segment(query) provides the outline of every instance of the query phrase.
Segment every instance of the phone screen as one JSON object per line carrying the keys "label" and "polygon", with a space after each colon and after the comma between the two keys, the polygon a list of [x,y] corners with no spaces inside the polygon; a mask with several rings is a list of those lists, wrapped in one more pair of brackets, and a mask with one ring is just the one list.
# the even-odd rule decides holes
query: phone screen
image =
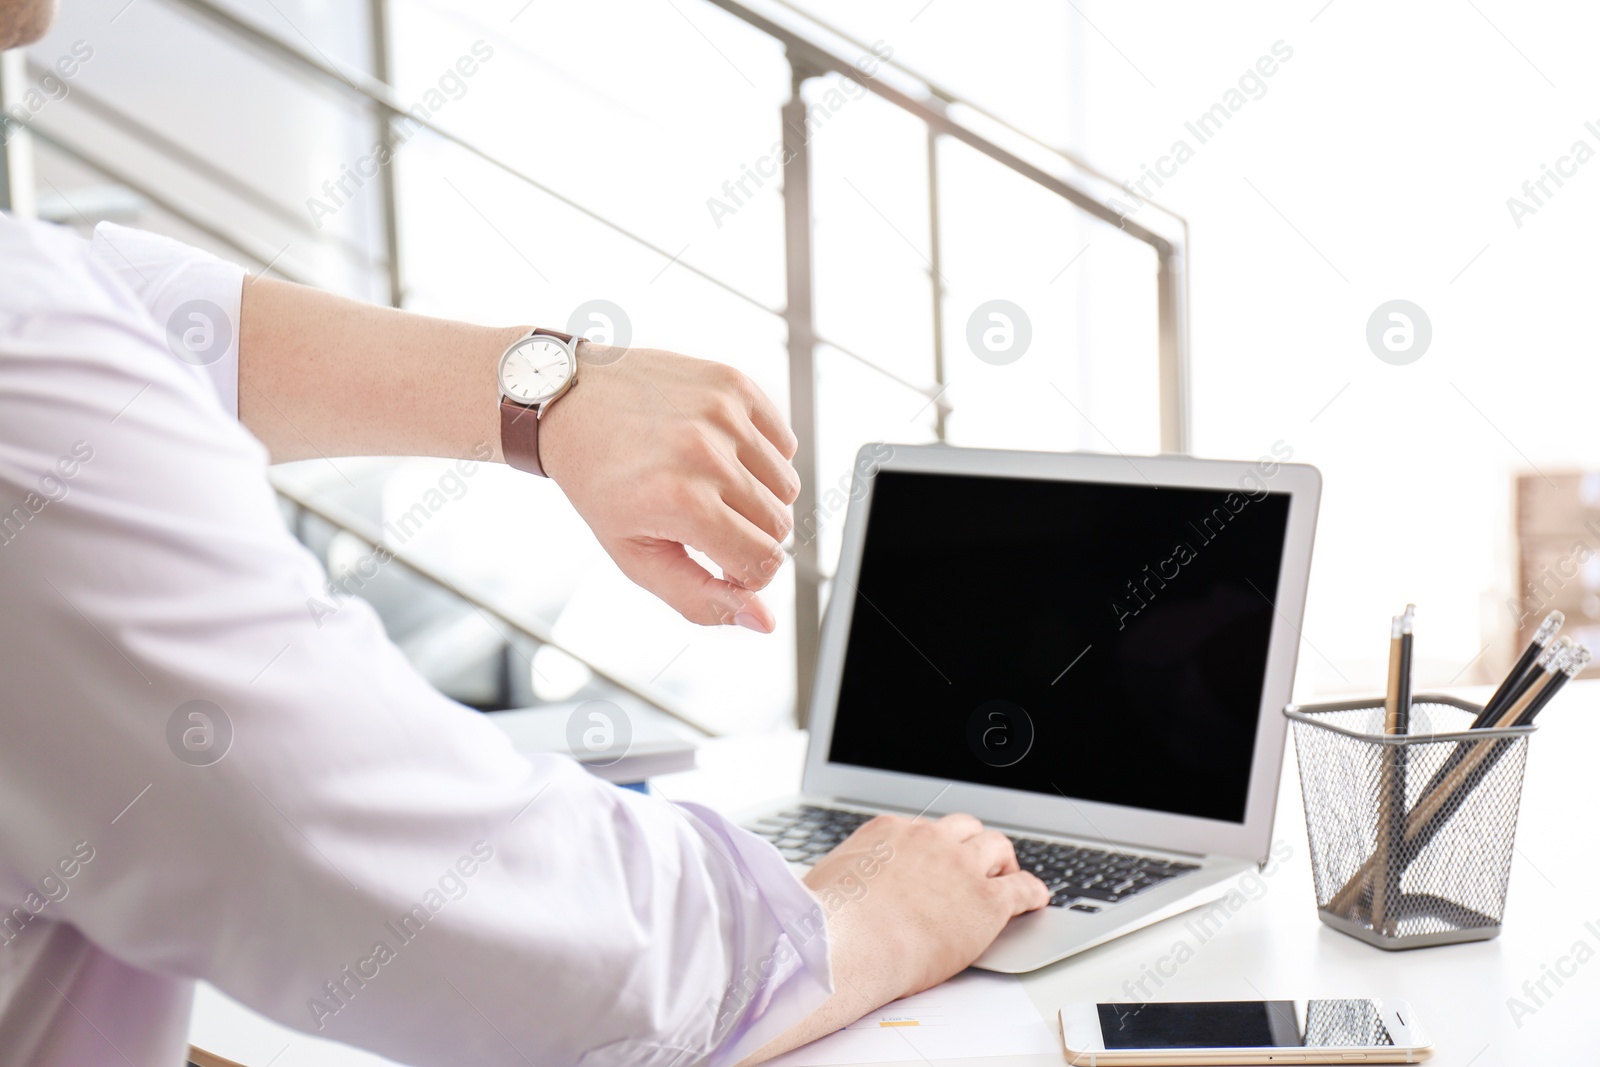
{"label": "phone screen", "polygon": [[1380,1047],[1394,1046],[1376,1003],[1367,999],[1294,1001],[1230,1001],[1097,1004],[1104,1046],[1108,1050],[1304,1047],[1309,1048]]}

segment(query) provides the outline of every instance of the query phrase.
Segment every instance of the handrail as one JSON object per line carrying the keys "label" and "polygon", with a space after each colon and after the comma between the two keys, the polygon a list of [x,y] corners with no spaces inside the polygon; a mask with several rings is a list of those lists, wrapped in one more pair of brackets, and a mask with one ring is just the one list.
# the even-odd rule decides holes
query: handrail
{"label": "handrail", "polygon": [[1125,214],[1070,182],[1017,155],[954,119],[949,113],[949,101],[927,94],[926,82],[921,84],[925,94],[919,97],[912,86],[903,88],[890,85],[883,71],[896,70],[907,78],[915,77],[890,62],[880,64],[880,73],[866,79],[853,61],[828,50],[802,34],[738,0],[706,0],[786,45],[792,63],[805,68],[808,74],[836,74],[857,80],[864,88],[920,120],[938,132],[955,138],[1065,199],[1088,214],[1118,228],[1154,248],[1160,256],[1170,255],[1175,242],[1127,218]]}
{"label": "handrail", "polygon": [[429,582],[446,589],[482,614],[491,616],[511,629],[542,645],[554,648],[585,664],[592,674],[609,685],[710,737],[720,736],[720,732],[698,721],[693,716],[594,664],[566,647],[539,621],[515,614],[495,605],[490,599],[463,589],[435,568],[403,553],[349,511],[313,500],[285,484],[282,478],[273,475],[271,479],[277,493],[297,509],[312,515],[338,530],[350,534],[375,549],[380,549],[407,569]]}
{"label": "handrail", "polygon": [[[307,53],[216,5],[212,0],[164,0],[169,4],[191,11],[278,62],[317,77],[324,86],[341,91],[383,110],[391,118],[405,118],[520,181],[708,282],[740,300],[775,317],[782,317],[784,312],[687,261],[529,175],[473,141],[427,118],[420,118],[408,111],[389,85],[358,71],[342,71],[329,61]],[[819,336],[819,341],[904,387],[932,399],[941,391],[935,386],[917,384],[841,344]]]}
{"label": "handrail", "polygon": [[[926,130],[935,329],[940,330],[944,294],[939,270],[938,141],[946,137],[961,143],[1046,190],[1095,219],[1151,247],[1156,257],[1157,367],[1161,448],[1182,453],[1189,448],[1187,221],[1143,197],[1138,221],[1116,202],[1122,188],[1106,174],[975,105],[800,10],[789,0],[705,0],[786,47],[791,93],[778,118],[783,128],[786,300],[780,309],[699,267],[551,187],[471,139],[408,109],[387,80],[386,44],[378,40],[373,74],[342,68],[306,39],[307,51],[211,0],[163,0],[164,4],[205,23],[312,85],[374,108],[389,136],[398,122],[411,123],[758,310],[783,319],[787,328],[792,420],[801,446],[794,462],[803,479],[797,514],[816,507],[816,354],[823,345],[928,399],[935,412],[935,433],[942,440],[948,410],[939,338],[935,341],[933,383],[921,385],[817,332],[813,312],[808,111],[801,92],[808,81],[821,76],[844,76],[924,124]],[[816,652],[817,609],[823,577],[815,538],[795,544],[796,660],[803,723],[808,674]],[[269,262],[244,242],[129,179],[116,168],[54,135],[35,129],[36,135],[138,192],[168,212],[254,260]],[[386,254],[382,261],[368,254],[366,263],[387,268],[392,302],[403,303],[395,205],[385,187]],[[456,589],[461,598],[535,640],[558,647],[536,623],[514,618]],[[706,728],[619,679],[597,670],[596,675],[696,728]],[[374,545],[373,538],[300,500],[306,510]],[[382,35],[386,0],[371,0],[375,40]],[[251,202],[258,200],[231,175],[216,183]],[[424,578],[454,589],[447,577],[401,560]],[[216,181],[215,168],[192,167],[191,171]],[[161,151],[160,137],[146,137],[142,143]],[[124,129],[137,139],[144,126],[134,123]],[[168,150],[165,155],[182,164],[184,155]]]}
{"label": "handrail", "polygon": [[132,178],[122,170],[56,133],[46,131],[33,124],[22,124],[29,134],[82,164],[111,178],[169,214],[235,252],[259,263],[271,265],[276,272],[289,281],[308,283],[308,279],[280,262],[278,253],[246,245],[243,240],[199,216],[151,187]]}
{"label": "handrail", "polygon": [[[792,69],[806,77],[832,73],[849,79],[924,123],[932,137],[943,135],[959,141],[1079,208],[1085,213],[1152,247],[1157,257],[1159,425],[1162,451],[1182,454],[1190,450],[1188,303],[1187,265],[1189,244],[1187,220],[1151,202],[1156,214],[1172,222],[1173,234],[1135,220],[1108,195],[1102,198],[1073,178],[1053,171],[1060,160],[1114,189],[1121,189],[1110,177],[1056,148],[937,87],[900,65],[877,56],[870,49],[795,8],[788,0],[706,0],[786,45]],[[873,58],[877,64],[872,77],[863,77],[856,61],[816,43],[815,31],[825,32],[851,44],[859,54],[855,60]],[[969,114],[1027,143],[1006,147],[962,118]],[[804,32],[793,24],[798,19],[805,20]]]}
{"label": "handrail", "polygon": [[[430,119],[412,114],[389,85],[360,71],[344,71],[322,56],[312,55],[209,0],[163,0],[168,4],[191,12],[280,63],[313,75],[324,85],[383,109],[390,118],[405,118],[520,181],[758,309],[776,317],[785,317],[785,309],[775,308],[549,186],[471,140]],[[869,90],[928,124],[936,132],[952,136],[1068,201],[1078,208],[1152,246],[1163,260],[1172,258],[1183,239],[1171,239],[1127,218],[1122,212],[1069,181],[1004,148],[951,117],[946,106],[954,99],[917,97],[913,91],[893,87],[881,76],[861,80]],[[784,43],[793,61],[816,73],[860,74],[853,63],[735,0],[707,0],[750,25]],[[816,340],[910,389],[932,399],[942,392],[941,384],[917,385],[839,343],[818,335]],[[1180,324],[1174,324],[1179,381],[1163,384],[1164,391],[1177,393],[1178,407],[1187,408],[1186,390],[1181,379],[1187,359],[1187,344]],[[1173,433],[1164,428],[1165,444],[1174,451],[1187,449],[1186,426]],[[1025,133],[1021,136],[1079,167],[1079,161]],[[1111,180],[1091,168],[1083,168],[1100,180]],[[973,107],[974,112],[989,118],[988,113]]]}
{"label": "handrail", "polygon": [[[1117,185],[1116,180],[1064,147],[1052,144],[946,88],[926,75],[897,60],[894,64],[908,75],[923,83],[931,95],[948,104],[957,104],[1021,137],[1026,138],[1038,146],[1061,156],[1079,170],[1111,185]],[[776,4],[864,53],[871,50],[867,43],[811,12],[804,10],[790,0],[771,0]]]}
{"label": "handrail", "polygon": [[277,61],[315,76],[324,86],[340,91],[383,109],[391,118],[404,118],[604,226],[702,278],[735,297],[775,316],[782,313],[754,296],[692,264],[676,258],[674,254],[547,185],[469,139],[430,119],[412,114],[390,86],[359,71],[343,71],[325,59],[305,52],[209,0],[164,0],[170,5],[188,10]]}
{"label": "handrail", "polygon": [[[73,103],[78,107],[201,177],[207,181],[306,237],[335,245],[350,258],[359,259],[364,266],[384,266],[381,262],[374,264],[367,250],[339,235],[326,230],[318,230],[304,213],[289,207],[191,149],[80,85],[72,90]],[[30,74],[38,78],[50,73],[49,67],[31,61],[26,65]],[[23,123],[24,127],[39,133],[38,128]]]}

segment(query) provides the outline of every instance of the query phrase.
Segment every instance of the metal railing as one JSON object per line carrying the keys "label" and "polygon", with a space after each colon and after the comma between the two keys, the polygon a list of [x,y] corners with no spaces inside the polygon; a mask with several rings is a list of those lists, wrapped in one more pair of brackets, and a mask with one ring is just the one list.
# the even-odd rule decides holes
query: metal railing
{"label": "metal railing", "polygon": [[[387,140],[400,120],[412,123],[756,309],[783,319],[787,328],[791,422],[800,444],[795,463],[803,488],[794,508],[799,517],[817,514],[817,351],[824,345],[927,398],[935,413],[934,434],[943,441],[949,411],[945,393],[938,147],[942,138],[961,143],[1155,252],[1160,444],[1164,452],[1187,453],[1189,445],[1186,222],[1153,204],[1135,222],[1113,205],[1116,183],[1069,154],[1046,144],[897,63],[874,56],[875,74],[864,78],[858,64],[871,50],[783,0],[704,0],[784,45],[790,69],[790,95],[777,117],[782,129],[786,302],[780,309],[668,251],[526,172],[469,138],[407,108],[389,83],[388,0],[369,0],[373,75],[342,68],[250,23],[212,0],[161,0],[304,81],[375,112]],[[832,76],[848,78],[926,126],[933,330],[932,383],[916,383],[818,332],[814,314],[811,167],[804,89],[809,80]],[[259,263],[271,258],[249,238],[150,189],[113,162],[54,132],[31,127],[0,151],[0,205],[26,210],[26,193],[17,195],[30,133],[81,163],[125,185],[180,220]],[[817,536],[794,540],[797,722],[804,725],[819,634],[823,574]],[[82,104],[149,148],[248,203],[260,199],[250,188],[108,103],[77,91]],[[371,265],[385,275],[390,304],[403,307],[407,290],[399,248],[403,227],[388,167],[380,195],[385,254]],[[540,644],[554,644],[544,629],[450,584],[448,577],[420,568],[418,574],[449,587],[474,607]],[[587,664],[597,676],[671,715],[705,729],[658,697]],[[373,537],[353,520],[294,496],[293,503],[369,542]],[[0,107],[20,76],[14,53],[0,69]]]}
{"label": "metal railing", "polygon": [[655,708],[709,736],[715,733],[696,716],[623,678],[584,660],[576,652],[564,646],[542,622],[497,605],[489,598],[461,585],[442,570],[405,551],[385,538],[381,529],[349,511],[309,497],[292,487],[275,482],[277,492],[293,509],[297,529],[307,516],[313,517],[335,530],[351,535],[374,549],[382,548],[388,556],[418,577],[451,593],[475,610],[510,645],[511,637],[502,627],[541,646],[547,646],[585,664],[592,675],[611,687]]}

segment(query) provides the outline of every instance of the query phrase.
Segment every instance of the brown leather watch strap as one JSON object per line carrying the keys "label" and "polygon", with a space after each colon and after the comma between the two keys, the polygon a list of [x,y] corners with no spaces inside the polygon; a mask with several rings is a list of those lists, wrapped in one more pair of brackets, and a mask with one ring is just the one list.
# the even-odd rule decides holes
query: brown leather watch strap
{"label": "brown leather watch strap", "polygon": [[[543,477],[549,477],[543,469],[539,453],[539,434],[540,410],[502,396],[500,399],[502,454],[507,464],[517,469]],[[569,343],[573,340],[572,335],[536,327],[525,336],[548,335]]]}
{"label": "brown leather watch strap", "polygon": [[540,462],[538,442],[539,414],[537,410],[502,396],[500,403],[502,453],[507,465],[543,477],[547,477]]}

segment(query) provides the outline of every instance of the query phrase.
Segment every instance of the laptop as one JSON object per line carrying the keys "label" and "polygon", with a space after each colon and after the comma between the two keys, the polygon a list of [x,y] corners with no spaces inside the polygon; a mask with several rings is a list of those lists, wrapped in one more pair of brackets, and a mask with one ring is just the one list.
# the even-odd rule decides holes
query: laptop
{"label": "laptop", "polygon": [[1021,866],[1038,874],[1052,891],[1050,906],[1013,919],[975,966],[1013,974],[1029,971],[1224,896],[1234,879],[1268,860],[1293,676],[1320,492],[1319,472],[1276,456],[1250,462],[873,444],[860,451],[816,667],[802,794],[742,818],[801,871],[876,813],[928,818],[965,811],[1012,837]]}

